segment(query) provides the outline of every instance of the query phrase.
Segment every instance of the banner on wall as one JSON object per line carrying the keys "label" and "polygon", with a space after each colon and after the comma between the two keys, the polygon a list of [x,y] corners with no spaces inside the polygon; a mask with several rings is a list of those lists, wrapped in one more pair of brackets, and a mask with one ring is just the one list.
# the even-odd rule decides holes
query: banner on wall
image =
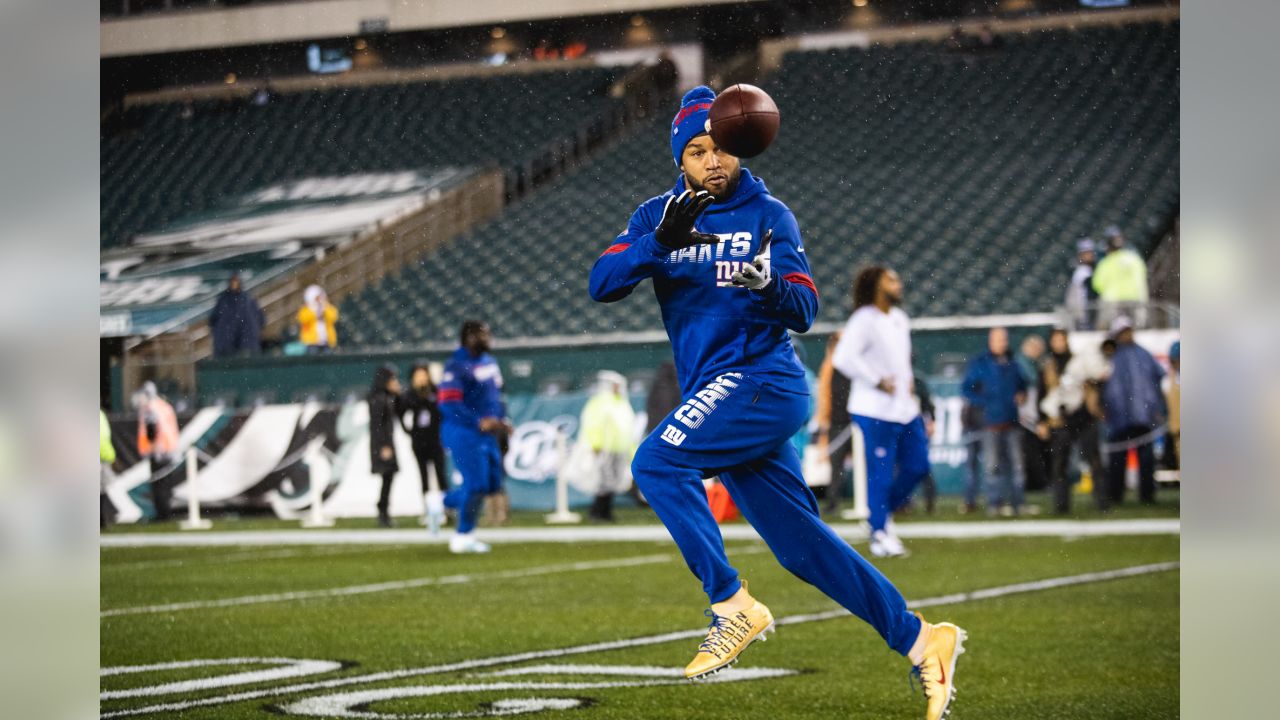
{"label": "banner on wall", "polygon": [[[205,408],[181,420],[179,456],[190,446],[199,449],[199,501],[207,509],[270,511],[283,518],[299,517],[310,508],[312,484],[323,486],[324,512],[334,517],[374,517],[381,479],[370,471],[367,403],[359,401],[340,405],[312,403],[261,406],[243,409]],[[506,486],[515,508],[548,511],[555,506],[555,476],[571,455],[581,413],[590,394],[583,391],[550,396],[518,395],[509,398],[508,407],[515,428],[504,463]],[[135,417],[113,421],[113,441],[118,452],[117,476],[104,487],[122,522],[132,522],[154,515],[147,486],[153,477],[173,488],[176,509],[185,507],[187,492],[184,463],[178,461],[152,471],[148,462],[138,456],[132,440],[136,435]],[[961,420],[963,401],[960,376],[935,376],[927,379],[935,405],[935,431],[931,438],[930,457],[939,493],[949,494],[963,492],[969,450]],[[423,485],[407,434],[398,429],[395,440],[400,469],[392,489],[391,513],[402,517],[423,513]],[[1163,364],[1177,331],[1140,331],[1136,339]],[[1102,340],[1101,333],[1073,333],[1071,340],[1073,353],[1097,353]],[[636,439],[640,438],[645,422],[642,395],[632,394],[631,403],[636,410]],[[585,504],[591,498],[570,488],[570,502],[575,505]]]}
{"label": "banner on wall", "polygon": [[[185,507],[189,492],[183,455],[190,446],[198,450],[198,500],[205,511],[270,512],[281,518],[299,518],[310,509],[313,482],[323,487],[323,511],[331,517],[375,517],[381,478],[370,471],[368,404],[362,401],[338,405],[311,403],[267,405],[244,409],[206,408],[181,420],[177,459],[153,471],[148,460],[139,456],[135,449],[136,417],[122,417],[112,422],[112,435],[118,458],[116,476],[103,487],[121,522],[129,523],[156,516],[149,487],[153,479],[172,488],[175,513]],[[507,403],[515,428],[505,460],[506,486],[514,508],[549,511],[555,504],[555,476],[572,449],[587,392],[546,397],[516,396]],[[390,510],[393,515],[410,516],[424,513],[423,484],[407,433],[396,430],[395,443],[399,469],[392,488]],[[570,502],[576,505],[588,503],[591,497],[570,489]],[[643,396],[632,396],[632,407],[643,407]],[[643,429],[643,411],[637,417],[637,437]],[[446,480],[451,484],[461,480],[455,476]]]}

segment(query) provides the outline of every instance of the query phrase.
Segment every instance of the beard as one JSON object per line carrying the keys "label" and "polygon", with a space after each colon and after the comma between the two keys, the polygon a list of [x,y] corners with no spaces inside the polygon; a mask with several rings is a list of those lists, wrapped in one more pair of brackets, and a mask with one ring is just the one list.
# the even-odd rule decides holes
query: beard
{"label": "beard", "polygon": [[741,175],[741,168],[731,174],[725,173],[727,180],[725,187],[722,191],[717,192],[694,180],[689,174],[685,174],[686,183],[690,189],[697,191],[701,191],[705,190],[713,195],[717,201],[722,201],[732,196],[736,190],[739,184]]}

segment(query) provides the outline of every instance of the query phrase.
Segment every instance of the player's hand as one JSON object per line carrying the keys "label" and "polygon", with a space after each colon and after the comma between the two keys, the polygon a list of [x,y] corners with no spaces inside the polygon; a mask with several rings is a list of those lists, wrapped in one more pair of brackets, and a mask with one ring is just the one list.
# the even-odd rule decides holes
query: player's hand
{"label": "player's hand", "polygon": [[393,456],[393,449],[389,446],[385,446],[380,449],[380,458],[385,461],[390,460]]}
{"label": "player's hand", "polygon": [[752,290],[760,290],[767,286],[771,280],[771,273],[765,261],[765,257],[772,240],[772,231],[770,228],[765,234],[761,241],[757,254],[751,263],[742,267],[738,272],[733,273],[730,280],[735,287],[742,287]]}
{"label": "player's hand", "polygon": [[876,387],[883,392],[893,395],[896,390],[896,383],[892,377],[886,376],[880,380]]}
{"label": "player's hand", "polygon": [[655,239],[667,249],[677,250],[694,245],[719,243],[721,239],[715,235],[694,231],[694,224],[697,219],[715,199],[707,190],[696,193],[686,190],[678,196],[668,198],[661,221],[655,231]]}
{"label": "player's hand", "polygon": [[479,422],[479,428],[481,432],[493,433],[503,428],[503,424],[499,418],[493,417],[484,417]]}

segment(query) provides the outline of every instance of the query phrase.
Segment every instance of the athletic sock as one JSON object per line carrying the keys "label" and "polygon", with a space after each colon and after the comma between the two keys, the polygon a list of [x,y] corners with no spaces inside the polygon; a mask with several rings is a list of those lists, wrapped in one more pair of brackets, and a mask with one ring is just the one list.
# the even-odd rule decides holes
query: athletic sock
{"label": "athletic sock", "polygon": [[755,602],[754,598],[749,595],[744,584],[734,595],[724,601],[712,604],[712,609],[717,615],[726,616],[736,612],[745,610],[751,607]]}
{"label": "athletic sock", "polygon": [[924,652],[931,636],[932,626],[927,622],[922,619],[920,632],[908,654],[908,657],[914,666],[918,666],[924,661]]}

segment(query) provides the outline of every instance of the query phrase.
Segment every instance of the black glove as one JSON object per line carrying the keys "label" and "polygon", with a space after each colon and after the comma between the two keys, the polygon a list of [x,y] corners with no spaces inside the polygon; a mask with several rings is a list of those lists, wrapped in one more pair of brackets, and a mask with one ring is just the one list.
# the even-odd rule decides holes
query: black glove
{"label": "black glove", "polygon": [[662,219],[655,231],[655,238],[659,244],[671,250],[679,250],[693,245],[718,243],[721,239],[716,235],[698,232],[692,229],[696,220],[715,199],[713,195],[706,191],[700,191],[695,194],[687,189],[681,195],[669,198],[665,206]]}

